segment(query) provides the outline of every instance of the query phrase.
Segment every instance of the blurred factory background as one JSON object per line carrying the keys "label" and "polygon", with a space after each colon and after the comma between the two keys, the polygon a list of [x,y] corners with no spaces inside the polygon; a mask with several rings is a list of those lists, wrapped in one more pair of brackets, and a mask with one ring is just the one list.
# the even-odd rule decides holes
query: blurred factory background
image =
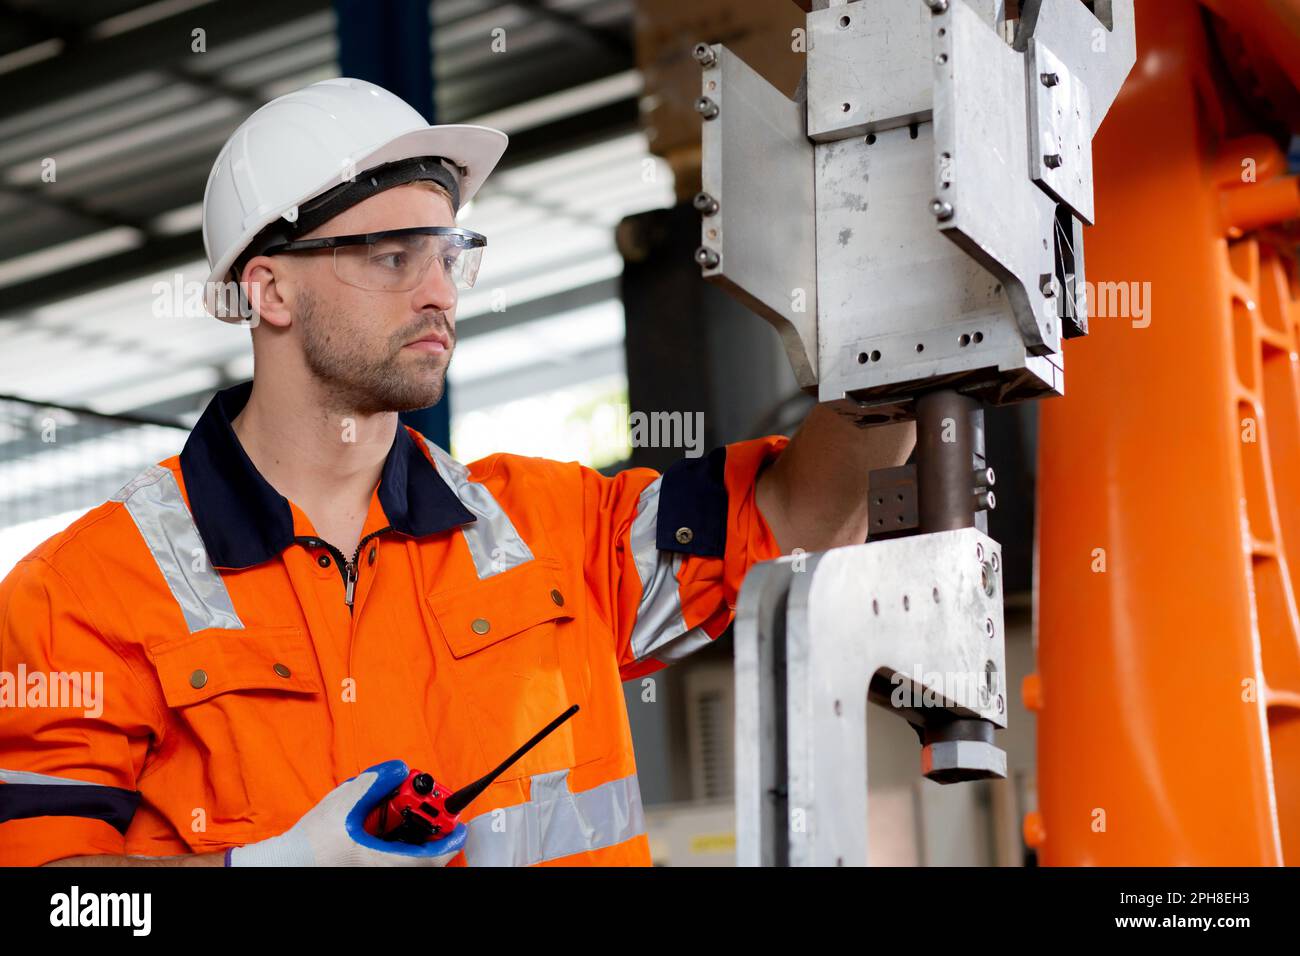
{"label": "blurred factory background", "polygon": [[[252,376],[248,332],[206,317],[193,290],[207,276],[200,231],[203,185],[220,144],[247,115],[270,98],[314,81],[347,73],[389,86],[437,121],[496,125],[512,137],[503,163],[460,220],[491,238],[477,285],[461,302],[448,400],[414,423],[466,463],[498,450],[581,462],[611,474],[634,464],[665,468],[682,450],[628,447],[627,410],[703,412],[706,446],[794,429],[807,408],[772,328],[703,281],[692,258],[700,223],[689,202],[699,183],[698,69],[689,52],[698,40],[724,41],[792,95],[804,61],[790,38],[804,16],[790,0],[720,0],[684,5],[661,0],[438,0],[435,4],[312,0],[3,0],[0,4],[0,266],[0,575],[31,548],[107,497],[145,466],[176,453],[213,391]],[[883,714],[870,722],[871,852],[876,864],[1030,864],[1018,821],[1033,808],[1034,728],[1016,690],[1033,663],[1030,620],[1035,412],[1032,404],[988,414],[989,459],[998,463],[1000,508],[990,522],[1006,553],[1010,728],[1002,737],[1011,770],[1008,780],[943,787],[920,777],[917,739],[905,724]],[[734,855],[731,644],[728,636],[686,662],[625,686],[655,861],[669,866],[728,864]]]}

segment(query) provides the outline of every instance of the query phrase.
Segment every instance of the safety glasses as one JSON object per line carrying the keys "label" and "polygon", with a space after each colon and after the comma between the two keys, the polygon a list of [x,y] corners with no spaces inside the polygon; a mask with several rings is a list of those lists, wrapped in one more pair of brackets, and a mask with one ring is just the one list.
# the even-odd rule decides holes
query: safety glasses
{"label": "safety glasses", "polygon": [[332,250],[335,273],[342,282],[368,291],[408,291],[416,288],[424,279],[431,264],[436,261],[449,281],[459,290],[473,287],[487,240],[484,235],[459,227],[421,226],[361,234],[298,240],[275,244],[262,251],[264,255],[327,249]]}

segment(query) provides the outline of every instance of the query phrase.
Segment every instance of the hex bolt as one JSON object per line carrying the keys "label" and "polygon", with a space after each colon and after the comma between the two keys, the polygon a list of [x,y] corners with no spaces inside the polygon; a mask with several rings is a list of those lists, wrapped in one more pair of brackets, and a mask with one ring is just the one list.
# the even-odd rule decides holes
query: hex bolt
{"label": "hex bolt", "polygon": [[946,221],[952,218],[954,214],[954,208],[949,202],[935,198],[930,205],[931,213],[940,221]]}
{"label": "hex bolt", "polygon": [[695,257],[696,262],[704,268],[709,269],[716,267],[719,262],[719,257],[716,251],[706,246],[701,246],[696,250]]}
{"label": "hex bolt", "polygon": [[696,44],[693,48],[692,55],[702,68],[706,69],[714,66],[717,62],[717,55],[709,44],[701,42]]}
{"label": "hex bolt", "polygon": [[1055,276],[1047,275],[1042,277],[1040,284],[1040,290],[1043,296],[1047,298],[1054,298],[1056,291]]}
{"label": "hex bolt", "polygon": [[1063,164],[1063,160],[1061,154],[1045,154],[1043,158],[1044,164],[1051,169],[1057,169]]}
{"label": "hex bolt", "polygon": [[1060,81],[1058,74],[1051,72],[1047,72],[1040,75],[1040,79],[1043,85],[1047,87],[1052,87],[1058,85]]}
{"label": "hex bolt", "polygon": [[946,12],[949,6],[949,0],[924,0],[933,14],[940,14]]}
{"label": "hex bolt", "polygon": [[715,214],[719,209],[719,204],[717,200],[709,194],[705,192],[700,192],[695,195],[693,202],[694,208],[704,216],[709,216]]}
{"label": "hex bolt", "polygon": [[695,102],[695,109],[706,121],[711,120],[717,117],[719,113],[719,108],[716,102],[707,96],[701,96]]}

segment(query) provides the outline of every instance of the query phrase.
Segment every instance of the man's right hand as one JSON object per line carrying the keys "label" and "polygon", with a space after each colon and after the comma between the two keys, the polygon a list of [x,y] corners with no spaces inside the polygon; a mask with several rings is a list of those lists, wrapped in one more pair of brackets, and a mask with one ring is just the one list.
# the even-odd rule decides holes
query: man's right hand
{"label": "man's right hand", "polygon": [[467,837],[467,828],[458,823],[452,833],[443,839],[419,845],[384,840],[365,832],[363,824],[368,814],[407,779],[408,769],[402,760],[390,760],[372,767],[339,785],[283,834],[229,851],[229,866],[443,866],[460,851]]}

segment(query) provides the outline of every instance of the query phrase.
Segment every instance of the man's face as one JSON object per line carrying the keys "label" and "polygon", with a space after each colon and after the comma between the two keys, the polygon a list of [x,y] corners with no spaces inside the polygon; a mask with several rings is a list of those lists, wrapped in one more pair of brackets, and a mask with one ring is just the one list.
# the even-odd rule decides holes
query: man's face
{"label": "man's face", "polygon": [[[335,272],[332,253],[323,251],[280,257],[293,259],[293,324],[298,328],[308,369],[346,406],[362,414],[420,409],[440,401],[455,340],[454,322],[458,291],[435,261],[415,289],[401,292],[363,290],[340,280]],[[454,226],[454,214],[445,196],[418,182],[387,189],[350,208],[302,238],[348,235],[419,226]]]}

